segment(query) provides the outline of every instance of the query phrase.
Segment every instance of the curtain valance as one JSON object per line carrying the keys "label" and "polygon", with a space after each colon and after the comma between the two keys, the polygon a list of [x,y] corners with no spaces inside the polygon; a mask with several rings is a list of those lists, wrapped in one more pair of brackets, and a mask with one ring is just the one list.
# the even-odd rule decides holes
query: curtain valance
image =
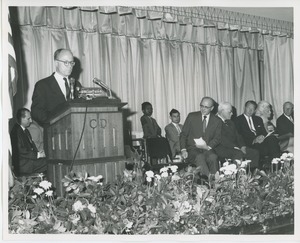
{"label": "curtain valance", "polygon": [[22,26],[31,25],[37,27],[46,27],[52,29],[64,29],[67,31],[83,31],[89,33],[95,33],[121,35],[140,38],[175,41],[235,47],[262,50],[265,36],[279,36],[293,38],[293,24],[289,22],[270,19],[227,11],[220,9],[209,7],[163,7],[155,6],[141,7],[109,6],[87,7],[47,7],[18,7],[17,12],[17,25]]}

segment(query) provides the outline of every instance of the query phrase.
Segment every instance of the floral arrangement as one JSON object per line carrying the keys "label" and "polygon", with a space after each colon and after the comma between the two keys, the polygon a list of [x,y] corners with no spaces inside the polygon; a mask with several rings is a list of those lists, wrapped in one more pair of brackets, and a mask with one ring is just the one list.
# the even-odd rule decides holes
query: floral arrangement
{"label": "floral arrangement", "polygon": [[195,169],[191,167],[178,171],[177,165],[164,166],[157,174],[150,170],[144,172],[139,162],[135,160],[131,169],[126,169],[123,176],[113,183],[104,184],[102,176],[90,176],[86,173],[71,173],[62,180],[66,194],[62,197],[55,197],[51,183],[45,180],[43,176],[22,178],[16,181],[14,187],[10,190],[9,207],[9,233],[51,233],[94,234],[201,234],[216,233],[223,229],[232,227],[257,223],[261,224],[264,229],[268,226],[266,220],[281,215],[293,215],[294,209],[294,187],[293,166],[291,153],[281,157],[279,161],[284,161],[284,166],[267,174],[263,171],[257,170],[251,174],[250,167],[251,161],[226,161],[217,173],[204,185],[197,184]]}

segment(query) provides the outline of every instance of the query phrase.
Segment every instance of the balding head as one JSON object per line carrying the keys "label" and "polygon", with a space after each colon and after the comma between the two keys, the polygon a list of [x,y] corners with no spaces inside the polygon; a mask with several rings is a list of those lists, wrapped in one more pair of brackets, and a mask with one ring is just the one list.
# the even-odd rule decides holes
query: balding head
{"label": "balding head", "polygon": [[283,106],[283,111],[285,115],[290,116],[291,116],[291,115],[293,111],[294,106],[293,103],[289,102],[285,102]]}
{"label": "balding head", "polygon": [[221,102],[218,107],[218,115],[222,117],[225,120],[230,120],[232,115],[232,105],[228,102]]}
{"label": "balding head", "polygon": [[210,97],[203,97],[200,103],[200,108],[202,115],[206,115],[210,114],[210,113],[214,108],[215,101]]}
{"label": "balding head", "polygon": [[71,73],[75,64],[73,55],[71,51],[67,49],[59,49],[55,51],[54,56],[55,66],[57,74],[58,73],[64,77],[68,77]]}

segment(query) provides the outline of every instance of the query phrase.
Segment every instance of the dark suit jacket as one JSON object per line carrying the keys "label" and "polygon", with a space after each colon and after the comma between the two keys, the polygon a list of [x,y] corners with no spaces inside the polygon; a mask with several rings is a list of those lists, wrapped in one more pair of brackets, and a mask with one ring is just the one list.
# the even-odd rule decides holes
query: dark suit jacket
{"label": "dark suit jacket", "polygon": [[[173,158],[176,154],[176,152],[180,152],[180,143],[179,139],[180,137],[176,128],[174,124],[172,122],[165,127],[166,137],[168,139],[172,153]],[[181,130],[183,126],[180,124],[178,124]]]}
{"label": "dark suit jacket", "polygon": [[222,122],[221,141],[219,145],[215,148],[215,150],[218,154],[218,151],[228,149],[232,149],[235,147],[241,148],[241,147],[245,146],[245,143],[242,137],[238,132],[233,121],[229,120],[226,121],[226,124],[220,119]]}
{"label": "dark suit jacket", "polygon": [[244,115],[245,114],[242,114],[234,119],[234,121],[236,128],[238,132],[242,137],[245,142],[246,146],[252,146],[252,143],[255,138],[256,137],[260,135],[267,135],[267,131],[265,129],[262,118],[259,117],[254,115],[253,117],[252,115],[253,124],[256,130],[256,136],[250,129],[248,123]]}
{"label": "dark suit jacket", "polygon": [[202,124],[202,117],[201,110],[197,112],[193,112],[189,114],[184,123],[180,137],[180,145],[181,149],[186,149],[188,150],[196,148],[194,139],[199,139],[201,136],[210,148],[214,148],[220,143],[221,139],[221,133],[222,121],[210,112],[210,116],[205,133],[203,133]]}
{"label": "dark suit jacket", "polygon": [[15,124],[10,134],[11,138],[12,150],[12,160],[14,168],[17,174],[24,173],[30,173],[34,170],[32,161],[37,160],[37,149],[35,145],[32,148],[32,146],[29,139],[19,124]]}
{"label": "dark suit jacket", "polygon": [[144,115],[139,119],[141,120],[142,128],[143,128],[144,138],[152,138],[156,137],[161,136],[161,129],[154,118]]}
{"label": "dark suit jacket", "polygon": [[289,133],[295,134],[294,133],[294,124],[283,114],[277,119],[276,124],[276,131],[278,132],[279,136]]}
{"label": "dark suit jacket", "polygon": [[37,82],[35,86],[32,98],[31,112],[32,118],[36,121],[41,125],[44,125],[50,117],[54,114],[58,107],[66,102],[66,99],[59,86],[55,78],[54,73],[48,77]]}

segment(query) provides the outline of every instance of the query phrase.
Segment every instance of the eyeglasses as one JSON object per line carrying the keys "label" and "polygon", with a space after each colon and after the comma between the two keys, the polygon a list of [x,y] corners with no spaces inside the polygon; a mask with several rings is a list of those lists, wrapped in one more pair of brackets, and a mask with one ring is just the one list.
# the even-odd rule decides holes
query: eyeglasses
{"label": "eyeglasses", "polygon": [[200,105],[200,109],[201,108],[209,109],[213,107],[212,106],[208,107],[209,106]]}
{"label": "eyeglasses", "polygon": [[64,63],[65,66],[69,66],[69,65],[73,67],[75,64],[75,62],[74,61],[68,62],[70,61],[65,61],[56,59],[56,61]]}

